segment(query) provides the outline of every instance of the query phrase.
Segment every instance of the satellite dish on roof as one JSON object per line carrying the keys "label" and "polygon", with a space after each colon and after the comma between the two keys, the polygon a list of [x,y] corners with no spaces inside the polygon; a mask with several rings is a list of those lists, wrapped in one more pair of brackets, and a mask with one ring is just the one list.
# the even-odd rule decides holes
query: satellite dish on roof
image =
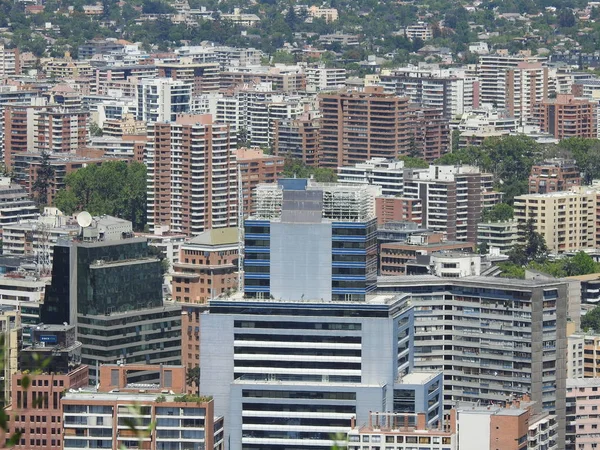
{"label": "satellite dish on roof", "polygon": [[90,226],[92,222],[92,217],[90,213],[86,211],[83,211],[77,215],[76,220],[80,227],[85,228]]}

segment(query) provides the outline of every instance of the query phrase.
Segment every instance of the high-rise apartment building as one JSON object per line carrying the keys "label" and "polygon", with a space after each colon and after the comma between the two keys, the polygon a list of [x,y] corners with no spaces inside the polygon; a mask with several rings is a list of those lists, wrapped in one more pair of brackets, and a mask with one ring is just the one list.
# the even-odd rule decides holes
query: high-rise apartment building
{"label": "high-rise apartment building", "polygon": [[51,104],[46,105],[45,100],[41,100],[34,105],[12,105],[4,107],[4,132],[5,138],[4,147],[5,151],[4,156],[5,164],[9,167],[13,168],[15,156],[29,151],[54,153],[74,153],[79,149],[86,146],[88,142],[87,120],[90,114],[80,109],[71,109]]}
{"label": "high-rise apartment building", "polygon": [[427,108],[419,106],[411,106],[410,110],[411,114],[410,128],[411,132],[410,151],[410,155],[417,155],[428,162],[432,162],[440,158],[451,150],[450,140],[449,121],[443,115],[441,110],[434,108]]}
{"label": "high-rise apartment building", "polygon": [[37,218],[39,214],[39,209],[28,195],[26,191],[20,185],[13,183],[9,177],[0,177],[0,236],[4,225],[19,223],[22,220],[29,220]]}
{"label": "high-rise apartment building", "polygon": [[514,206],[514,217],[518,224],[523,226],[532,220],[535,231],[542,235],[550,252],[557,254],[577,251],[585,249],[596,248],[598,224],[597,211],[598,194],[596,190],[584,187],[577,187],[570,191],[541,194],[528,194],[515,197]]}
{"label": "high-rise apartment building", "polygon": [[[543,81],[547,79],[547,72],[538,66],[540,58],[534,57],[528,57],[496,53],[487,55],[480,55],[476,71],[480,81],[480,100],[482,104],[488,104],[500,109],[513,109],[517,106],[520,111],[521,96],[525,95],[527,105],[532,97],[539,98],[539,87],[544,93]],[[523,81],[525,88],[521,88],[521,81]],[[534,71],[528,73],[527,69]],[[521,73],[524,68],[526,73]],[[515,82],[517,87],[515,90]]]}
{"label": "high-rise apartment building", "polygon": [[569,190],[573,187],[581,185],[581,174],[575,162],[557,158],[533,165],[529,179],[529,194],[541,194]]}
{"label": "high-rise apartment building", "polygon": [[404,161],[388,160],[384,158],[372,158],[370,160],[350,166],[341,166],[337,168],[338,182],[344,184],[360,184],[381,186],[382,191],[382,195],[401,197],[404,193]]}
{"label": "high-rise apartment building", "polygon": [[410,67],[398,69],[389,73],[380,73],[380,84],[386,93],[409,97],[411,102],[420,105],[425,108],[433,108],[440,111],[445,119],[451,119],[473,108],[478,106],[478,88],[479,82],[477,78],[467,76],[459,77],[441,71],[435,72],[431,70]]}
{"label": "high-rise apartment building", "polygon": [[346,79],[346,68],[329,68],[321,66],[317,67],[306,67],[306,88],[307,92],[316,92],[336,90],[345,87]]}
{"label": "high-rise apartment building", "polygon": [[568,364],[568,370],[567,374],[568,378],[600,378],[600,335],[589,333],[575,333],[568,336],[568,354],[567,358]]}
{"label": "high-rise apartment building", "polygon": [[566,440],[565,450],[592,450],[597,448],[598,444],[598,411],[600,407],[600,378],[586,378],[584,379],[567,379],[567,406],[566,413],[567,417]]}
{"label": "high-rise apartment building", "polygon": [[146,161],[148,168],[148,224],[151,230],[159,226],[168,226],[171,231],[191,235],[196,235],[208,229],[234,226],[237,222],[237,169],[234,151],[235,139],[226,125],[214,124],[210,116],[191,115],[178,117],[173,123],[158,122],[149,125]]}
{"label": "high-rise apartment building", "polygon": [[33,127],[34,139],[34,145],[33,150],[37,152],[58,153],[73,153],[78,149],[84,147],[88,141],[88,134],[87,127],[88,113],[83,111],[64,111],[53,108],[39,111],[34,117]]}
{"label": "high-rise apartment building", "polygon": [[178,115],[189,112],[191,108],[192,86],[189,82],[167,78],[157,78],[153,79],[144,79],[139,81],[135,92],[136,112],[136,119],[141,121],[150,122],[170,122],[175,121]]}
{"label": "high-rise apartment building", "polygon": [[406,374],[410,369],[412,311],[405,296],[385,296],[365,302],[289,301],[267,300],[217,300],[210,303],[210,311],[201,319],[200,392],[211,392],[215,400],[215,411],[226,418],[229,450],[300,449],[330,450],[336,440],[346,441],[335,434],[350,431],[353,417],[361,424],[368,419],[369,411],[383,410],[425,413],[427,424],[436,423],[441,417],[442,373]]}
{"label": "high-rise apartment building", "polygon": [[410,154],[411,144],[409,98],[383,93],[382,87],[367,87],[362,91],[351,91],[320,95],[321,125],[319,137],[320,166],[334,168],[363,162],[375,157],[394,159],[400,155]]}
{"label": "high-rise apartment building", "polygon": [[181,58],[179,62],[163,62],[157,64],[158,74],[159,77],[168,78],[175,80],[180,80],[192,85],[192,95],[198,95],[219,90],[219,63],[198,63],[194,62],[189,58]]}
{"label": "high-rise apartment building", "polygon": [[[88,386],[88,367],[81,365],[81,343],[75,340],[75,327],[71,325],[48,325],[40,324],[33,328],[31,345],[20,352],[19,372],[13,376],[9,385],[12,401],[7,410],[9,418],[9,433],[23,432],[13,448],[25,450],[30,449],[53,450],[62,448],[61,398],[68,389],[75,389]],[[30,381],[28,386],[23,380],[27,377]],[[1,435],[0,440],[4,442]]]}
{"label": "high-rise apartment building", "polygon": [[577,98],[572,94],[559,94],[553,99],[546,99],[534,105],[534,113],[535,119],[541,130],[552,135],[558,140],[572,137],[591,138],[596,138],[598,134],[597,109],[597,104],[587,99]]}
{"label": "high-rise apartment building", "polygon": [[243,201],[243,209],[245,218],[253,212],[253,191],[259,184],[266,183],[275,183],[282,174],[286,159],[282,156],[277,156],[266,154],[260,149],[255,149],[239,148],[235,153],[237,164],[241,178]]}
{"label": "high-rise apartment building", "polygon": [[480,222],[477,226],[477,243],[480,245],[485,245],[489,249],[497,249],[501,253],[506,254],[512,250],[514,246],[518,241],[518,223],[514,220],[506,220],[508,221],[490,222]]}
{"label": "high-rise apartment building", "polygon": [[0,47],[0,77],[9,77],[21,74],[20,60],[19,55],[20,53],[18,48],[14,48],[12,49],[6,48],[3,43]]}
{"label": "high-rise apartment building", "polygon": [[179,262],[174,263],[172,277],[172,300],[183,303],[196,303],[205,304],[211,299],[230,293],[238,284],[238,231],[236,227],[207,230],[182,244],[180,248]]}
{"label": "high-rise apartment building", "polygon": [[276,121],[274,123],[273,153],[278,156],[289,157],[296,159],[310,166],[315,166],[319,164],[319,120],[307,114],[296,119]]}
{"label": "high-rise apartment building", "polygon": [[425,228],[444,233],[448,240],[455,240],[473,242],[477,242],[477,225],[481,218],[482,211],[500,201],[502,195],[493,190],[493,174],[481,173],[478,168],[467,166],[431,166],[424,170],[419,169],[406,171],[404,177],[404,196],[408,198],[417,198],[421,200],[422,208],[422,224]]}
{"label": "high-rise apartment building", "polygon": [[[42,313],[42,321],[47,324],[58,324],[67,323],[77,326],[77,340],[82,343],[82,362],[90,367],[90,378],[97,383],[97,365],[118,362],[179,364],[181,360],[181,310],[179,306],[164,303],[162,289],[163,276],[161,262],[155,257],[150,255],[146,239],[129,237],[127,233],[121,238],[103,240],[96,226],[82,228],[82,236],[77,240],[58,242],[54,249],[52,284],[47,288]],[[140,379],[144,379],[145,374],[140,374]]]}
{"label": "high-rise apartment building", "polygon": [[314,184],[304,180],[280,180],[280,185],[260,185],[256,191],[256,213],[245,221],[244,290],[246,297],[286,299],[304,298],[308,299],[364,301],[367,295],[374,291],[377,265],[376,221],[374,203],[374,186],[347,186],[339,184]]}
{"label": "high-rise apartment building", "polygon": [[528,62],[524,61],[519,63],[516,67],[506,69],[505,73],[506,81],[506,102],[505,106],[509,114],[513,117],[519,120],[521,125],[526,125],[535,123],[534,116],[535,105],[547,99],[548,95],[548,68],[543,66],[541,62]]}
{"label": "high-rise apartment building", "polygon": [[444,401],[496,402],[505,400],[514,394],[521,395],[528,393],[539,409],[556,415],[558,423],[558,448],[564,447],[567,338],[567,294],[570,283],[560,280],[509,280],[478,276],[453,278],[424,275],[401,277],[380,277],[378,281],[379,292],[412,294],[412,302],[415,307],[415,356],[414,365],[417,370],[444,370]]}

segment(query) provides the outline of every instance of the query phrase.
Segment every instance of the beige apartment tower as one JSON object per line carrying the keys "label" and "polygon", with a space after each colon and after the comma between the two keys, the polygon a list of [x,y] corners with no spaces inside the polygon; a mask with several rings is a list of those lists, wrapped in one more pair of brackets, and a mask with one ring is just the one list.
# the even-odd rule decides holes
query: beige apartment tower
{"label": "beige apartment tower", "polygon": [[583,187],[576,187],[571,191],[540,194],[528,194],[515,197],[514,208],[514,216],[520,226],[525,225],[529,220],[533,221],[534,229],[544,237],[549,251],[556,254],[577,251],[596,247],[597,213],[598,191]]}

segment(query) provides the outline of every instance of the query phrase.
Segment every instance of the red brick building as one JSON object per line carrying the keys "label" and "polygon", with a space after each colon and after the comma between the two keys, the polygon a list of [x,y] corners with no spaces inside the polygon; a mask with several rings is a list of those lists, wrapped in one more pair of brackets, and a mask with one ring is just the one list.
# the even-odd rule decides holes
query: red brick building
{"label": "red brick building", "polygon": [[237,163],[240,170],[243,195],[243,203],[244,217],[250,215],[252,211],[253,198],[252,194],[254,189],[258,184],[265,183],[275,183],[282,173],[285,162],[285,158],[281,156],[266,155],[261,149],[253,149],[241,148],[235,151]]}
{"label": "red brick building", "polygon": [[422,222],[422,207],[420,199],[389,196],[381,196],[375,198],[375,206],[378,226],[390,222],[405,222],[407,221],[416,223],[420,225]]}
{"label": "red brick building", "polygon": [[580,171],[575,162],[561,159],[555,159],[543,162],[532,166],[531,173],[529,179],[529,194],[539,194],[570,190],[572,187],[581,185],[581,177]]}
{"label": "red brick building", "polygon": [[69,390],[87,386],[89,382],[88,377],[88,366],[82,365],[67,374],[38,374],[34,376],[30,375],[31,381],[30,385],[27,389],[22,382],[24,374],[20,373],[14,375],[12,382],[12,393],[13,403],[6,411],[10,418],[9,428],[11,433],[21,429],[22,434],[20,440],[14,448],[25,450],[35,449],[44,450],[55,450],[62,449],[62,437],[63,433],[61,399],[65,392]]}
{"label": "red brick building", "polygon": [[194,303],[205,304],[211,299],[227,293],[236,288],[238,284],[238,229],[234,227],[208,230],[195,237],[188,242],[181,245],[179,262],[173,264],[172,285],[172,297],[174,301],[185,303]]}
{"label": "red brick building", "polygon": [[572,94],[559,94],[553,99],[548,99],[536,104],[534,108],[534,117],[543,132],[546,132],[552,135],[557,139],[562,139],[572,137],[593,138],[597,138],[597,109],[596,104],[587,99],[577,98]]}
{"label": "red brick building", "polygon": [[363,91],[347,91],[320,95],[321,126],[319,136],[320,166],[333,168],[360,163],[375,157],[394,159],[399,155],[408,155],[411,149],[411,140],[409,98],[383,93],[383,87],[365,87]]}

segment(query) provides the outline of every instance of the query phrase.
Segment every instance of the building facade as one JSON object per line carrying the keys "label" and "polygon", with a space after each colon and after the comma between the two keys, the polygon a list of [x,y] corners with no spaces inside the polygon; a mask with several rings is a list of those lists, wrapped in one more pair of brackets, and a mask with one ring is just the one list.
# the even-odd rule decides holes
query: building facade
{"label": "building facade", "polygon": [[226,125],[213,124],[210,116],[179,116],[175,122],[169,123],[162,122],[150,124],[146,159],[148,170],[148,208],[147,217],[150,230],[158,226],[168,226],[171,231],[188,235],[196,235],[208,229],[227,227],[237,224],[237,174],[234,150],[235,138]]}
{"label": "building facade", "polygon": [[408,98],[403,98],[388,94],[384,94],[382,88],[368,87],[363,92],[352,91],[320,95],[321,126],[319,136],[320,166],[334,168],[363,162],[375,157],[394,159],[400,155],[409,154],[411,141],[409,125],[410,117]]}
{"label": "building facade", "polygon": [[576,98],[573,94],[558,94],[555,99],[548,99],[534,105],[534,118],[542,131],[551,134],[557,139],[563,139],[572,137],[591,138],[596,138],[598,134],[597,109],[597,104],[587,99]]}
{"label": "building facade", "polygon": [[[395,397],[405,400],[401,405],[412,412],[425,412],[428,423],[436,423],[441,414],[441,373],[430,373],[426,382],[404,385],[399,378],[410,369],[410,336],[411,311],[407,306],[405,297],[392,297],[374,302],[354,302],[223,300],[211,301],[209,314],[203,315],[201,323],[200,390],[213,392],[217,414],[223,414],[228,425],[227,432],[231,450],[250,449],[330,449],[337,439],[342,442],[354,416],[361,422],[367,419],[369,411],[392,408]],[[416,405],[415,398],[425,395],[426,411]],[[336,433],[343,433],[344,437],[336,438]],[[406,388],[406,392],[395,392]]]}
{"label": "building facade", "polygon": [[366,296],[374,291],[377,268],[376,222],[372,186],[353,187],[341,185],[327,185],[309,184],[308,180],[292,179],[282,185],[261,185],[257,190],[256,214],[245,221],[244,292],[247,297],[263,298],[292,299],[298,296],[309,299],[340,300],[365,300]]}
{"label": "building facade", "polygon": [[52,283],[47,289],[42,312],[42,321],[46,324],[61,324],[66,322],[77,327],[77,340],[82,343],[82,362],[90,367],[90,378],[97,383],[97,365],[120,362],[179,364],[181,360],[181,307],[163,302],[162,285],[163,279],[161,262],[155,257],[150,255],[146,239],[126,237],[120,240],[110,241],[100,240],[95,228],[85,228],[82,238],[67,242],[61,241],[54,248]]}
{"label": "building facade", "polygon": [[475,276],[452,278],[425,275],[402,277],[380,277],[378,281],[379,292],[411,293],[415,309],[415,369],[420,370],[444,370],[444,401],[495,402],[504,401],[513,394],[523,395],[528,393],[537,404],[536,409],[556,415],[558,423],[557,448],[564,447],[566,374],[567,370],[567,301],[568,283],[559,280],[503,280],[491,277]]}

